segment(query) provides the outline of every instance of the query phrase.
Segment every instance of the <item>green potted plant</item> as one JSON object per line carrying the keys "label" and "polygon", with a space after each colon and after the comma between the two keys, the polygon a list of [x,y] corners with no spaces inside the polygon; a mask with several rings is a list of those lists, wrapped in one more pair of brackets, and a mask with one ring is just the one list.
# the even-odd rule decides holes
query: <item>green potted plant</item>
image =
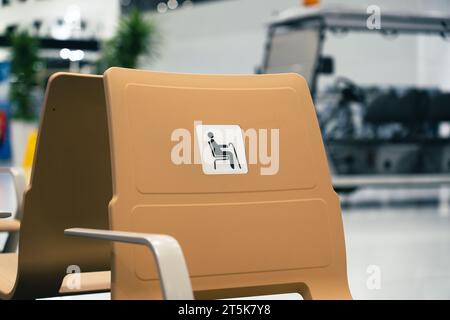
{"label": "green potted plant", "polygon": [[122,18],[119,23],[118,28],[114,37],[103,44],[102,55],[98,63],[98,73],[104,72],[107,68],[115,66],[117,67],[136,68],[140,58],[152,59],[157,53],[157,47],[159,42],[159,38],[155,23],[152,20],[144,18],[138,10],[132,9],[128,15]]}
{"label": "green potted plant", "polygon": [[34,97],[38,89],[38,77],[40,62],[38,54],[39,46],[38,40],[26,31],[19,31],[9,35],[11,47],[10,53],[11,67],[11,79],[9,91],[9,98],[12,108],[11,138],[13,153],[13,161],[14,165],[20,165],[22,160],[29,133],[37,128],[37,119],[36,102]]}

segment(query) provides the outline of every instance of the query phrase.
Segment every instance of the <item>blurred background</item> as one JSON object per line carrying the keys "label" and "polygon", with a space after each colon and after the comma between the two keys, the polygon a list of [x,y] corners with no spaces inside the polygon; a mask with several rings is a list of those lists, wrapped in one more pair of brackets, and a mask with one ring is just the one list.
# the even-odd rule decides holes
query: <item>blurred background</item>
{"label": "blurred background", "polygon": [[[48,78],[57,71],[99,74],[111,66],[189,73],[238,74],[297,72],[307,79],[314,99],[332,173],[334,186],[341,198],[346,239],[350,288],[355,299],[450,299],[450,0],[344,0],[22,0],[0,0],[0,166],[22,167],[29,172],[32,163],[40,111]],[[0,211],[15,210],[18,202],[14,199],[13,184],[0,174]],[[0,235],[0,246],[5,242],[5,236]]]}

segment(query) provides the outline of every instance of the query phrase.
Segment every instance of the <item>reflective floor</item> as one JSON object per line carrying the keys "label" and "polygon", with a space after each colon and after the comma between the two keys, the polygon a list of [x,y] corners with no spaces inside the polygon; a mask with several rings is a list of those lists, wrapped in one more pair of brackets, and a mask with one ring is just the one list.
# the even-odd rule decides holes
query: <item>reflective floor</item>
{"label": "reflective floor", "polygon": [[[422,208],[414,207],[398,208],[380,207],[368,209],[346,209],[343,217],[346,239],[349,281],[352,294],[355,299],[450,299],[450,216],[440,213],[437,207],[428,207]],[[379,287],[374,280],[374,276],[379,276]]]}
{"label": "reflective floor", "polygon": [[[449,188],[392,188],[388,189],[372,188],[365,188],[349,195],[341,196],[347,252],[349,282],[354,299],[450,299],[450,227]],[[374,276],[379,276],[379,286],[374,285]]]}

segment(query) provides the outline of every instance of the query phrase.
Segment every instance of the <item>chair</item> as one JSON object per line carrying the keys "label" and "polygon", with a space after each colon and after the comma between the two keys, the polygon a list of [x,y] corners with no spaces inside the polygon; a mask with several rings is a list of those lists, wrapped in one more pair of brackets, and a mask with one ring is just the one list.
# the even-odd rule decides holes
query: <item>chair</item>
{"label": "chair", "polygon": [[[257,295],[298,292],[306,299],[351,299],[347,281],[344,236],[338,197],[333,190],[322,139],[310,94],[305,80],[295,74],[235,76],[174,74],[111,68],[104,75],[107,101],[113,175],[113,198],[109,206],[111,230],[69,229],[66,234],[114,241],[113,250],[111,291],[113,299],[191,298],[188,292],[191,285],[196,299],[213,299]],[[174,143],[171,139],[174,130],[180,129],[194,137],[194,121],[201,121],[205,124],[239,124],[244,131],[251,129],[279,129],[279,144],[280,164],[278,174],[260,175],[263,164],[250,162],[247,174],[205,175],[200,164],[174,164],[170,157]],[[165,255],[172,248],[178,261],[178,273],[163,267],[169,265]],[[182,279],[186,272],[182,252],[185,257],[191,282]],[[165,249],[160,249],[159,237],[163,237]],[[156,236],[148,233],[164,234],[169,236]],[[177,287],[184,293],[177,295]],[[153,255],[142,243],[153,250]]]}
{"label": "chair", "polygon": [[[2,253],[12,253],[16,252],[18,243],[20,224],[22,217],[22,204],[23,194],[27,184],[24,171],[20,168],[15,168],[10,167],[6,168],[0,168],[0,200],[3,205],[7,205],[10,210],[14,210],[14,212],[5,212],[3,216],[0,215],[0,219],[10,217],[12,219],[4,220],[0,220],[0,232],[8,233],[6,242],[3,249]],[[13,208],[15,203],[15,208]]]}
{"label": "chair", "polygon": [[[112,195],[110,157],[103,81],[101,77],[64,74],[56,74],[49,81],[39,131],[30,184],[24,196],[23,205],[23,216],[20,228],[20,239],[18,253],[0,254],[0,299],[30,299],[88,292],[108,291],[110,287],[110,261],[111,247],[109,243],[101,243],[97,241],[72,239],[64,236],[63,230],[74,225],[96,228],[108,228],[108,205]],[[78,271],[82,272],[75,275],[69,273]]]}

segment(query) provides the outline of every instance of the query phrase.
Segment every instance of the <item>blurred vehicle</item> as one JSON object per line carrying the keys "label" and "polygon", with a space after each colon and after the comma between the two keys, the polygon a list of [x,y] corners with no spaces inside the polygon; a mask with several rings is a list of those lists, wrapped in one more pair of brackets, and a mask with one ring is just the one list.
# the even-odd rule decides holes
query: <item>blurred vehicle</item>
{"label": "blurred vehicle", "polygon": [[[442,181],[442,173],[450,173],[450,94],[434,84],[430,86],[423,85],[391,83],[391,75],[408,71],[403,66],[398,70],[386,63],[403,55],[384,51],[401,48],[393,43],[403,41],[402,37],[420,36],[437,38],[450,48],[450,17],[439,13],[406,13],[382,12],[381,29],[369,29],[367,23],[369,16],[365,9],[339,8],[304,8],[298,7],[281,13],[269,24],[268,39],[263,63],[258,72],[263,73],[296,72],[305,77],[311,88],[331,167],[335,176],[364,175],[368,177],[367,184],[371,183],[370,176],[384,174],[389,181],[395,175],[413,174],[440,176],[437,181]],[[347,71],[339,65],[343,59],[354,68],[359,68],[357,61],[366,63],[371,70],[385,68],[381,73],[387,75],[379,79],[349,79]],[[324,52],[329,40],[339,50],[331,56]],[[379,39],[364,40],[374,36],[386,38],[382,48],[377,47]],[[369,54],[365,57],[357,53],[360,46]],[[356,35],[351,45],[345,41],[352,33]],[[405,55],[399,65],[409,59]],[[369,69],[362,75],[370,77]],[[437,56],[444,54],[436,51]],[[374,45],[373,49],[365,48]]]}

